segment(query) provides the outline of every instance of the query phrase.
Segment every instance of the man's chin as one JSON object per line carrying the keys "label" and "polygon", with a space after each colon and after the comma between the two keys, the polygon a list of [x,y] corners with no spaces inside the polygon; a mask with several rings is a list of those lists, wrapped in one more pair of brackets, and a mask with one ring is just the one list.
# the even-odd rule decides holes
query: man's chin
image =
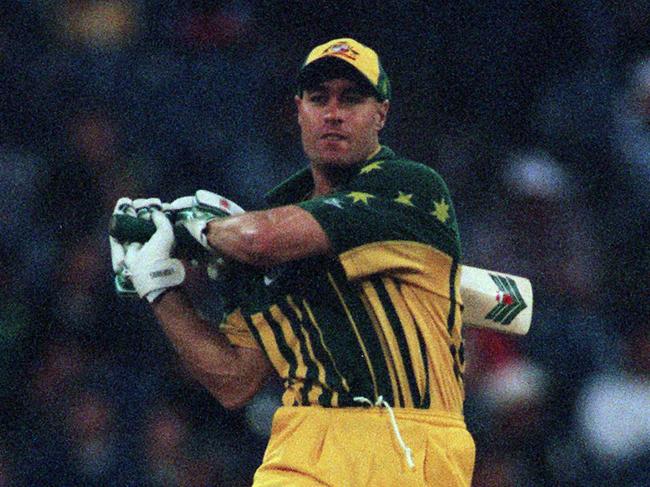
{"label": "man's chin", "polygon": [[320,165],[335,166],[345,166],[355,163],[354,158],[352,154],[347,151],[337,150],[323,150],[318,152],[313,159],[313,161]]}

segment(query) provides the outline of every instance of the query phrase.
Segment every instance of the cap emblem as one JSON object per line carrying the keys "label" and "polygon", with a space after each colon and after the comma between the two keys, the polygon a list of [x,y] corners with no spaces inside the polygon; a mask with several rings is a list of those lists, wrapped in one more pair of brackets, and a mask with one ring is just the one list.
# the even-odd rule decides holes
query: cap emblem
{"label": "cap emblem", "polygon": [[359,55],[359,53],[350,47],[348,43],[342,42],[334,44],[323,51],[323,56],[327,55],[331,55],[344,57],[354,61]]}

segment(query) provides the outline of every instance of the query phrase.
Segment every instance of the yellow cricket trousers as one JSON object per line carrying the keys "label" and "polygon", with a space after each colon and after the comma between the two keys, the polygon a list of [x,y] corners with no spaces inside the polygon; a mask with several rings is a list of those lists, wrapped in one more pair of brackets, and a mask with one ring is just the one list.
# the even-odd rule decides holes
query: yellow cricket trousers
{"label": "yellow cricket trousers", "polygon": [[254,487],[309,487],[313,486],[352,487],[374,486],[399,487],[415,486],[470,487],[474,465],[475,445],[462,416],[416,409],[394,409],[398,429],[404,442],[412,452],[414,468],[409,468],[406,455],[391,422],[388,409],[382,408],[280,407],[274,415],[271,436],[263,460],[254,477]]}

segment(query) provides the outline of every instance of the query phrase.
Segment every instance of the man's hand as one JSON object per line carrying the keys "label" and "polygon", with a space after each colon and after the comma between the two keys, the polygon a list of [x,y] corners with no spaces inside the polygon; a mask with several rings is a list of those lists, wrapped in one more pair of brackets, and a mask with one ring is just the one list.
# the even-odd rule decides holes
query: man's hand
{"label": "man's hand", "polygon": [[207,237],[205,232],[208,222],[214,219],[226,217],[244,213],[244,210],[231,201],[215,193],[204,190],[198,190],[195,194],[193,201],[192,207],[185,211],[177,212],[176,225],[181,225],[186,228],[192,237],[200,243],[205,249],[212,250],[207,241]]}
{"label": "man's hand", "polygon": [[138,208],[128,213],[122,212],[114,212],[110,219],[109,230],[110,235],[120,242],[137,242],[144,243],[155,233],[155,227],[147,216],[147,212],[142,210],[147,207],[146,202],[157,201],[159,206],[174,224],[174,231],[178,247],[177,249],[190,256],[200,248],[197,243],[205,248],[209,248],[205,239],[201,236],[208,221],[216,218],[236,215],[244,213],[243,209],[233,202],[219,195],[203,190],[198,190],[195,195],[179,198],[171,203],[161,203],[156,199],[143,199],[135,200],[132,204],[139,204]]}
{"label": "man's hand", "polygon": [[186,241],[178,252],[179,256],[188,259],[195,266],[205,267],[209,278],[216,279],[224,265],[224,259],[209,245],[205,231],[209,221],[216,219],[245,213],[243,209],[231,201],[215,193],[201,189],[199,189],[191,200],[183,198],[183,202],[178,200],[172,203],[176,235],[190,235],[194,240],[193,245],[187,245]]}
{"label": "man's hand", "polygon": [[[176,241],[174,256],[188,261],[193,265],[207,267],[208,277],[215,279],[219,268],[223,265],[223,261],[208,244],[204,230],[210,220],[244,213],[243,209],[233,202],[217,194],[204,190],[198,190],[195,195],[179,198],[170,203],[162,203],[156,198],[128,200],[128,211],[115,211],[111,218],[109,230],[111,237],[111,246],[119,254],[119,243],[126,244],[136,242],[145,243],[157,230],[151,219],[151,208],[161,209],[171,220]],[[123,260],[123,256],[118,255],[118,260]],[[117,292],[124,295],[124,290]],[[122,276],[120,282],[126,281]]]}
{"label": "man's hand", "polygon": [[185,278],[185,269],[180,260],[171,258],[171,253],[175,243],[173,228],[167,216],[160,210],[150,206],[149,215],[155,226],[156,230],[152,237],[143,245],[137,241],[126,245],[126,253],[124,257],[125,274],[131,281],[135,290],[140,297],[152,302],[167,289],[182,284]]}
{"label": "man's hand", "polygon": [[[135,297],[137,294],[130,279],[127,276],[124,260],[126,253],[125,246],[109,233],[109,242],[111,250],[111,256],[112,266],[114,274],[114,283],[116,292],[119,296],[130,297]],[[136,216],[136,211],[130,198],[123,197],[118,200],[114,209],[113,215],[128,215],[134,217]]]}

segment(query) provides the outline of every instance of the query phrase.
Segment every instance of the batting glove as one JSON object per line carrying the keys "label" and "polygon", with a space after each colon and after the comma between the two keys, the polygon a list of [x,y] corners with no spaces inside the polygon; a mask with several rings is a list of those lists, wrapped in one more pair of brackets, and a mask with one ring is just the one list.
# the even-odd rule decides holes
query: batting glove
{"label": "batting glove", "polygon": [[125,272],[133,284],[134,289],[140,297],[152,302],[167,289],[182,284],[185,279],[185,269],[180,260],[170,257],[175,243],[173,227],[167,216],[160,209],[152,208],[147,211],[151,220],[155,224],[156,230],[152,237],[143,245],[137,241],[126,245],[126,253],[124,259]]}
{"label": "batting glove", "polygon": [[177,214],[176,224],[184,226],[192,236],[206,249],[212,250],[207,240],[206,230],[208,222],[214,219],[245,213],[243,209],[233,202],[215,193],[204,190],[198,190],[195,194],[193,204],[189,211],[182,211]]}
{"label": "batting glove", "polygon": [[217,194],[204,190],[199,190],[192,196],[186,196],[175,200],[171,203],[162,203],[155,198],[133,200],[131,211],[114,214],[111,219],[109,233],[117,242],[128,243],[138,242],[143,243],[147,241],[156,230],[150,215],[152,209],[161,209],[173,221],[176,240],[175,256],[188,261],[194,266],[205,265],[207,269],[209,277],[216,278],[216,271],[224,263],[221,259],[208,244],[205,232],[208,222],[214,219],[244,213],[243,209],[233,202]]}
{"label": "batting glove", "polygon": [[224,261],[208,243],[206,231],[208,223],[212,220],[244,213],[243,209],[233,202],[217,194],[204,190],[198,190],[195,194],[191,208],[180,211],[176,214],[176,225],[185,228],[190,235],[207,251],[199,254],[198,265],[204,264],[209,278],[214,279],[218,277],[219,271],[224,265]]}
{"label": "batting glove", "polygon": [[[111,252],[111,259],[114,276],[114,285],[118,296],[129,297],[136,297],[137,294],[130,279],[128,278],[124,262],[126,251],[125,246],[114,237],[109,234],[109,241]],[[123,197],[118,200],[113,211],[113,215],[126,215],[135,217],[136,211],[130,198]]]}

